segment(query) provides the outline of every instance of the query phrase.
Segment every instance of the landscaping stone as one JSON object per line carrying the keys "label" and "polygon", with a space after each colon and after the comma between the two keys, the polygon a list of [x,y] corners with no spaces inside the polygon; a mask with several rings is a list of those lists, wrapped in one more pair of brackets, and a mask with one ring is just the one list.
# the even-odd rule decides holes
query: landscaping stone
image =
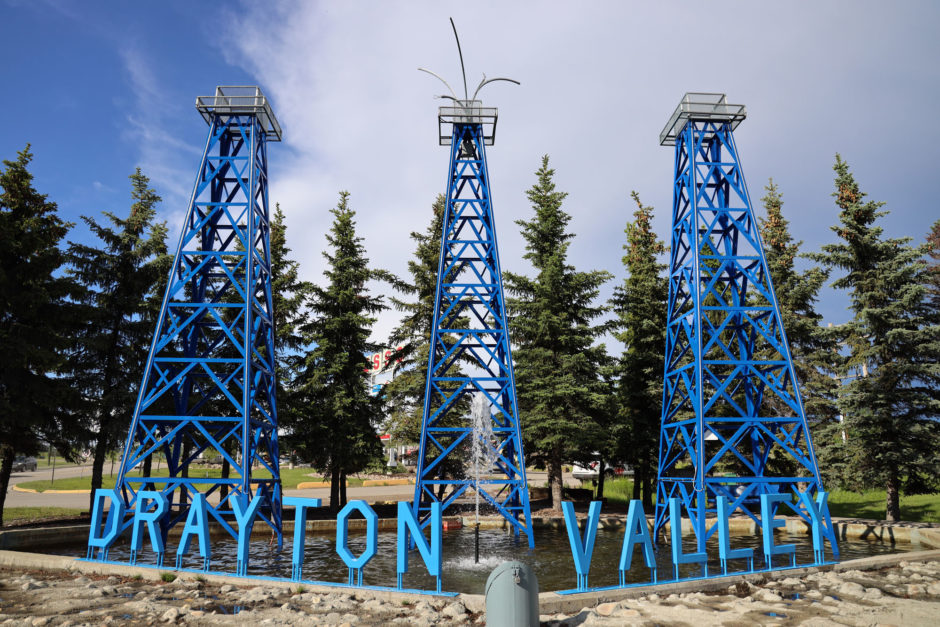
{"label": "landscaping stone", "polygon": [[753,597],[755,600],[767,603],[781,602],[783,599],[780,595],[768,589],[761,589],[754,593]]}
{"label": "landscaping stone", "polygon": [[844,582],[838,589],[838,593],[840,597],[843,596],[860,597],[864,595],[866,589],[861,585],[854,582]]}
{"label": "landscaping stone", "polygon": [[[485,615],[467,609],[474,606],[463,599],[426,597],[421,600],[377,598],[364,591],[298,592],[298,587],[259,585],[248,588],[189,579],[173,584],[119,577],[78,576],[66,571],[28,572],[9,568],[0,570],[0,624],[70,626],[159,624],[214,625],[381,625],[484,625]],[[790,576],[758,585],[740,580],[715,592],[680,591],[615,602],[611,601],[563,613],[548,613],[539,618],[545,626],[683,624],[699,627],[720,624],[800,624],[813,625],[856,624],[934,625],[940,612],[940,563],[909,562],[903,567],[887,567],[880,571],[816,572],[800,577]],[[237,616],[230,615],[235,606],[243,609]]]}
{"label": "landscaping stone", "polygon": [[610,617],[617,608],[618,604],[615,602],[609,602],[598,605],[594,610],[599,616]]}

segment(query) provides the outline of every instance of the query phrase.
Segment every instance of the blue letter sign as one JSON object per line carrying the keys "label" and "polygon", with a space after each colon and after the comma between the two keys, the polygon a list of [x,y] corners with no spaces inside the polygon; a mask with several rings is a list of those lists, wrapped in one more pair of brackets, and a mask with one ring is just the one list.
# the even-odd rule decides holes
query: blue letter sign
{"label": "blue letter sign", "polygon": [[619,565],[620,586],[626,584],[626,573],[631,567],[635,543],[639,542],[642,549],[646,565],[651,571],[651,582],[656,584],[656,565],[654,549],[642,503],[638,500],[631,500],[629,507],[624,540]]}
{"label": "blue letter sign", "polygon": [[[89,535],[87,559],[96,559],[96,553],[100,548],[100,556],[101,560],[107,560],[108,550],[120,533],[120,528],[125,512],[124,502],[115,490],[96,489]],[[103,513],[103,499],[109,499],[110,506],[103,530],[101,529]]]}
{"label": "blue letter sign", "polygon": [[578,590],[587,590],[589,572],[601,509],[602,502],[592,501],[589,508],[588,517],[585,524],[584,539],[583,544],[572,502],[564,501],[562,505],[567,530],[578,579]]}
{"label": "blue letter sign", "polygon": [[761,521],[763,540],[763,550],[767,568],[772,568],[772,556],[777,555],[791,554],[792,564],[795,568],[795,544],[774,545],[773,529],[785,526],[785,520],[774,518],[775,505],[779,503],[789,503],[791,494],[779,494],[761,494]]}
{"label": "blue letter sign", "polygon": [[679,500],[676,498],[669,499],[671,540],[675,577],[679,578],[678,568],[680,564],[700,563],[703,568],[705,577],[707,577],[707,557],[706,553],[702,552],[683,554],[682,549],[682,536],[681,532],[682,522]]}
{"label": "blue letter sign", "polygon": [[300,580],[302,572],[302,566],[304,558],[305,534],[308,508],[317,508],[321,506],[321,499],[317,498],[316,499],[296,497],[283,497],[283,506],[293,506],[295,509],[295,517],[293,538],[292,559],[292,580]]}
{"label": "blue letter sign", "polygon": [[812,521],[812,526],[811,524],[815,563],[821,564],[825,561],[824,556],[823,530],[822,512],[827,509],[828,492],[822,491],[818,492],[815,505],[811,496],[808,491],[800,491],[799,497]]}
{"label": "blue letter sign", "polygon": [[203,559],[203,570],[208,572],[210,567],[211,551],[209,543],[209,534],[208,519],[205,496],[203,493],[198,492],[193,495],[192,503],[182,533],[177,551],[176,568],[181,568],[183,557],[189,550],[193,535],[197,536],[200,555]]}
{"label": "blue letter sign", "polygon": [[729,518],[729,513],[727,497],[723,496],[717,496],[717,517],[719,544],[719,555],[723,573],[727,575],[727,560],[732,559],[748,559],[749,563],[749,570],[753,571],[753,556],[754,552],[752,548],[730,549]]}
{"label": "blue letter sign", "polygon": [[[141,525],[147,524],[152,547],[157,556],[157,566],[163,566],[164,547],[162,535],[157,529],[156,522],[164,516],[168,508],[166,497],[160,492],[148,490],[142,490],[138,493],[137,506],[134,514],[131,547],[131,564],[136,564],[138,554],[142,547],[143,537],[141,533]],[[148,511],[151,504],[155,505],[153,511]]]}
{"label": "blue letter sign", "polygon": [[[364,500],[350,501],[338,514],[336,525],[336,551],[349,569],[348,578],[348,584],[362,586],[362,570],[365,564],[374,557],[377,552],[378,528],[378,517],[374,510]],[[353,511],[360,511],[366,520],[366,533],[367,545],[363,552],[358,558],[354,557],[348,546],[348,520]]]}
{"label": "blue letter sign", "polygon": [[236,492],[231,498],[233,511],[239,527],[238,532],[238,548],[236,573],[241,576],[246,576],[249,557],[249,550],[250,536],[256,515],[263,501],[261,495],[256,495],[249,504],[245,495]]}
{"label": "blue letter sign", "polygon": [[433,501],[431,505],[431,512],[429,523],[431,530],[431,537],[430,542],[424,537],[415,514],[412,510],[410,502],[398,502],[397,544],[397,589],[402,589],[403,575],[408,569],[409,532],[413,539],[430,575],[436,577],[437,592],[441,592],[442,540],[442,504],[438,501]]}

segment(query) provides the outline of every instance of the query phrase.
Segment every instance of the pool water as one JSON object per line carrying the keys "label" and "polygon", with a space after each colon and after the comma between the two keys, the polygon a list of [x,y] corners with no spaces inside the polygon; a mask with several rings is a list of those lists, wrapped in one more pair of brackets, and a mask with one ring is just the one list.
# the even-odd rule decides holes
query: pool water
{"label": "pool water", "polygon": [[[536,550],[530,551],[524,538],[516,539],[504,530],[480,530],[480,563],[474,563],[474,536],[472,528],[444,532],[443,538],[443,590],[482,594],[488,574],[503,561],[517,560],[529,564],[536,573],[541,591],[575,589],[577,580],[567,534],[564,529],[537,529],[535,533]],[[335,535],[320,535],[310,532],[305,539],[304,580],[346,583],[348,570],[335,550]],[[280,552],[257,526],[251,542],[248,576],[269,576],[291,579],[291,537],[285,534],[285,546]],[[614,586],[619,583],[618,565],[624,537],[624,531],[598,529],[589,578],[590,587]],[[396,581],[396,533],[382,531],[378,536],[378,552],[362,571],[364,585],[394,586]],[[839,544],[841,561],[891,553],[921,550],[920,545],[859,540],[842,540]],[[211,540],[213,572],[234,573],[236,568],[236,541],[225,536]],[[419,553],[413,550],[409,560],[409,571],[404,577],[403,585],[408,588],[434,590],[436,581],[427,572]],[[796,543],[796,565],[810,565],[813,561],[811,536],[777,533],[775,544]],[[669,543],[661,542],[656,551],[658,581],[666,581],[674,577]],[[650,573],[643,560],[641,550],[635,548],[631,569],[627,573],[627,583],[650,583]],[[752,547],[755,554],[754,569],[764,568],[760,536],[731,536],[731,548]],[[709,575],[720,574],[717,539],[712,537],[707,546]],[[127,540],[116,543],[110,550],[109,560],[128,563],[130,548]],[[355,556],[365,549],[365,535],[350,531],[348,545]],[[183,562],[185,568],[201,569],[201,561],[195,541]],[[172,537],[168,543],[164,567],[173,568],[177,545]],[[139,557],[140,564],[154,564],[155,558],[146,539]],[[682,565],[679,578],[698,577],[702,574],[700,566]],[[59,554],[85,557],[86,546],[63,547]],[[683,539],[683,549],[687,554],[696,551],[694,535]],[[729,572],[746,570],[747,560],[734,560],[729,563]],[[786,566],[787,557],[775,557],[774,567]],[[826,558],[831,560],[831,552],[826,544]]]}

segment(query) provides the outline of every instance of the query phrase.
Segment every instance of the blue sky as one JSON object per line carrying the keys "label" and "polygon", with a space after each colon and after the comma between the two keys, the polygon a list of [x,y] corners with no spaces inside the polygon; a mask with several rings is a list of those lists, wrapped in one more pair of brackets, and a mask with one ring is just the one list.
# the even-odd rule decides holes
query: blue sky
{"label": "blue sky", "polygon": [[[483,90],[484,104],[501,108],[496,145],[488,152],[503,268],[526,271],[516,220],[532,215],[525,197],[542,154],[551,154],[559,188],[570,193],[565,208],[573,215],[571,259],[580,269],[607,268],[623,279],[620,263],[624,224],[632,212],[630,189],[656,208],[656,228],[666,236],[671,202],[672,149],[658,146],[658,133],[685,91],[718,91],[747,106],[749,116],[735,134],[754,204],[769,176],[779,183],[793,232],[809,251],[833,239],[832,164],[837,150],[848,161],[864,191],[892,212],[885,231],[921,241],[938,216],[935,165],[940,162],[940,37],[940,5],[929,2],[541,2],[139,2],[67,2],[63,0],[0,0],[0,75],[4,89],[0,157],[10,159],[30,141],[37,185],[70,221],[105,210],[125,213],[129,206],[129,175],[139,164],[164,199],[160,214],[175,232],[185,210],[207,129],[193,107],[196,96],[211,94],[217,84],[258,84],[265,90],[284,129],[284,142],[270,148],[271,196],[288,214],[289,242],[308,279],[320,280],[325,231],[339,191],[348,188],[372,262],[402,275],[413,247],[407,233],[426,228],[432,198],[444,188],[448,152],[436,143],[437,81],[415,69],[423,65],[459,83],[459,65],[447,18],[453,15],[461,35],[469,82],[476,83],[482,73],[515,77],[523,85],[495,84]],[[846,299],[827,289],[820,307],[828,322],[844,322]],[[375,330],[381,338],[396,321],[394,312],[383,316]],[[88,237],[78,226],[71,237]]]}

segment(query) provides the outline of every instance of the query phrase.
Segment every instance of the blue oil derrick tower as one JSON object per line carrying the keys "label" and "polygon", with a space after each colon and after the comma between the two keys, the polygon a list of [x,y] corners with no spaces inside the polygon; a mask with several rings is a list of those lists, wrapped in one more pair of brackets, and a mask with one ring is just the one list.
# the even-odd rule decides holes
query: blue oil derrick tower
{"label": "blue oil derrick tower", "polygon": [[[815,497],[823,487],[786,336],[732,131],[746,118],[745,106],[728,104],[723,94],[686,93],[660,136],[661,145],[675,146],[666,350],[655,525],[657,535],[669,518],[669,500],[677,498],[696,535],[699,553],[718,527],[707,523],[716,516],[719,496],[730,513],[744,513],[759,524],[761,495],[786,495],[785,504],[809,522],[811,514],[797,497],[800,491]],[[824,529],[836,556],[838,552],[828,511],[823,502]]]}
{"label": "blue oil derrick tower", "polygon": [[[142,491],[162,493],[169,512],[159,520],[164,539],[171,527],[186,521],[188,509],[195,500],[204,501],[210,522],[219,524],[235,538],[233,502],[246,511],[248,501],[261,497],[257,517],[270,527],[281,546],[281,490],[279,470],[268,198],[267,143],[281,141],[281,130],[267,99],[258,87],[219,86],[214,96],[197,98],[195,107],[210,127],[152,341],[117,480],[117,488],[130,516],[136,507],[150,508],[153,499],[138,498]],[[230,471],[226,479],[190,468],[198,460],[220,463]],[[157,476],[148,460],[162,455],[168,476]]]}
{"label": "blue oil derrick tower", "polygon": [[[515,535],[525,533],[530,547],[534,547],[529,500],[511,349],[485,149],[494,143],[498,109],[484,106],[476,97],[483,86],[494,81],[518,81],[502,78],[483,79],[472,96],[468,97],[464,73],[464,98],[458,98],[445,80],[430,72],[448,87],[452,104],[439,108],[439,145],[450,146],[450,158],[423,413],[413,509],[423,524],[428,524],[432,503],[439,502],[443,510],[471,489],[508,521]],[[448,461],[464,462],[473,448],[489,452],[483,476],[461,478],[444,471]],[[475,422],[467,412],[468,398],[474,398],[479,415]]]}

